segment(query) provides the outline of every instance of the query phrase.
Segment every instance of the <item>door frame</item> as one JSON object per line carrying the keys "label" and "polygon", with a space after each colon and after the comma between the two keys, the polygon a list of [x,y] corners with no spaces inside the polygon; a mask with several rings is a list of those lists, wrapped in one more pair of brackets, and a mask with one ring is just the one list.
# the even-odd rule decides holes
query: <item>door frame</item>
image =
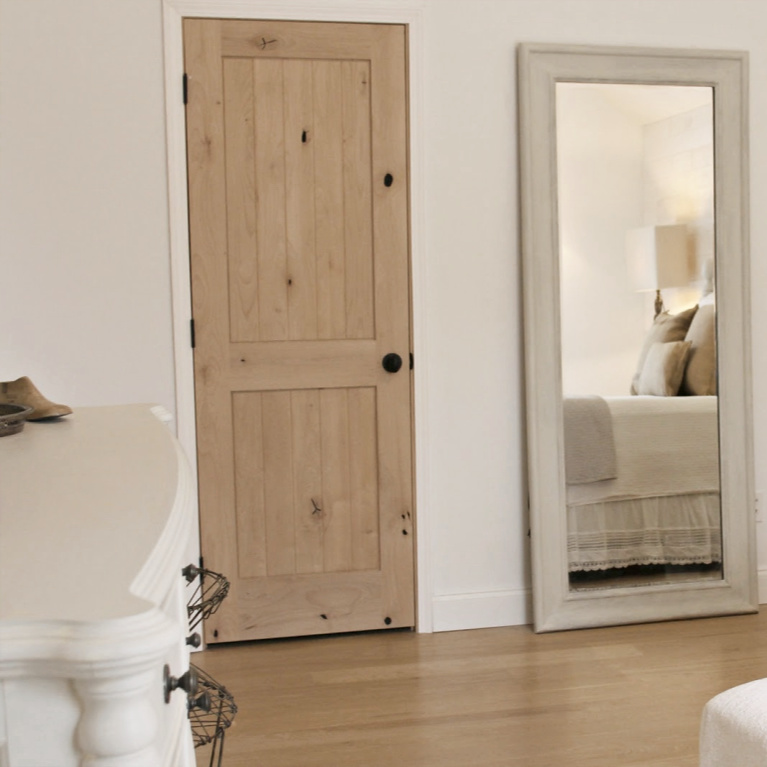
{"label": "door frame", "polygon": [[428,471],[426,308],[427,304],[425,269],[424,222],[425,208],[424,177],[423,60],[423,14],[421,8],[399,8],[388,6],[360,6],[353,0],[337,0],[326,9],[310,0],[161,0],[163,21],[170,255],[177,436],[190,461],[194,481],[197,485],[196,435],[193,354],[190,342],[190,319],[192,315],[189,251],[185,112],[182,100],[183,54],[182,22],[185,17],[384,23],[406,25],[408,33],[408,134],[411,319],[414,359],[412,418],[414,437],[413,461],[416,520],[416,629],[421,633],[430,633],[433,629],[430,515]]}

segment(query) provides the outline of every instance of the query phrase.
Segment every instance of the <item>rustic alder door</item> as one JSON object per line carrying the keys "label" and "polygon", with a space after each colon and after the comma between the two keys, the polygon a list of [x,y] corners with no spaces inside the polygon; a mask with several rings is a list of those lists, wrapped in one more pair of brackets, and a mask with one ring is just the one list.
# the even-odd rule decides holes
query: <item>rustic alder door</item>
{"label": "rustic alder door", "polygon": [[[205,625],[208,643],[415,625],[412,490],[405,30],[403,26],[187,19],[184,23],[185,64],[188,81],[187,130],[197,432],[202,551],[205,567],[225,574],[232,582],[228,598]],[[387,355],[398,355],[403,363],[399,372],[388,372],[381,363]]]}

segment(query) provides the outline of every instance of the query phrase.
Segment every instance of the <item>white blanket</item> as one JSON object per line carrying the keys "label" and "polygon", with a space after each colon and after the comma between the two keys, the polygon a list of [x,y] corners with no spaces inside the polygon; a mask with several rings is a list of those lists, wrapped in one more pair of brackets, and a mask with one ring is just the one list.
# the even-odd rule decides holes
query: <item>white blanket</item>
{"label": "white blanket", "polygon": [[587,484],[567,485],[567,505],[573,507],[602,501],[698,493],[719,492],[719,478],[717,396],[668,397],[629,396],[605,398],[612,416],[617,466],[617,478]]}
{"label": "white blanket", "polygon": [[608,405],[602,397],[596,396],[565,397],[563,407],[566,483],[571,484],[582,484],[616,478],[617,474],[615,449],[612,428],[612,418]]}

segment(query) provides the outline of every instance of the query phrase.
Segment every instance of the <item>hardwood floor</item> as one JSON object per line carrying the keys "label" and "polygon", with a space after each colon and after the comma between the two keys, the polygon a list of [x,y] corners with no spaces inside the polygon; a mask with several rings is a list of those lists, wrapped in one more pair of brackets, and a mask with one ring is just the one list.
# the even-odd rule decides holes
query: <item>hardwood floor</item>
{"label": "hardwood floor", "polygon": [[[725,689],[767,675],[767,613],[755,615],[586,630],[538,635],[525,626],[423,635],[398,631],[217,646],[195,655],[194,662],[234,694],[239,711],[225,738],[223,767],[491,767],[695,767],[698,763],[698,731],[702,708],[708,699]],[[198,766],[208,765],[209,747],[197,749]]]}

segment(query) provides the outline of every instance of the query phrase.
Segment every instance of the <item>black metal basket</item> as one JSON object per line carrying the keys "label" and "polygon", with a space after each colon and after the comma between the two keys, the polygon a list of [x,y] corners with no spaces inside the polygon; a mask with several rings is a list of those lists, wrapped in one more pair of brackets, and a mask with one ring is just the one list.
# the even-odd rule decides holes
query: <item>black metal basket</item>
{"label": "black metal basket", "polygon": [[194,701],[189,708],[189,716],[195,749],[212,743],[211,755],[209,763],[210,767],[218,767],[222,764],[225,733],[232,723],[237,712],[237,707],[232,696],[223,686],[202,670],[192,664],[197,676],[198,685]]}
{"label": "black metal basket", "polygon": [[198,584],[187,604],[187,610],[190,631],[196,627],[216,611],[228,593],[230,585],[229,581],[221,574],[190,564],[183,568],[182,573],[189,584],[199,578]]}

